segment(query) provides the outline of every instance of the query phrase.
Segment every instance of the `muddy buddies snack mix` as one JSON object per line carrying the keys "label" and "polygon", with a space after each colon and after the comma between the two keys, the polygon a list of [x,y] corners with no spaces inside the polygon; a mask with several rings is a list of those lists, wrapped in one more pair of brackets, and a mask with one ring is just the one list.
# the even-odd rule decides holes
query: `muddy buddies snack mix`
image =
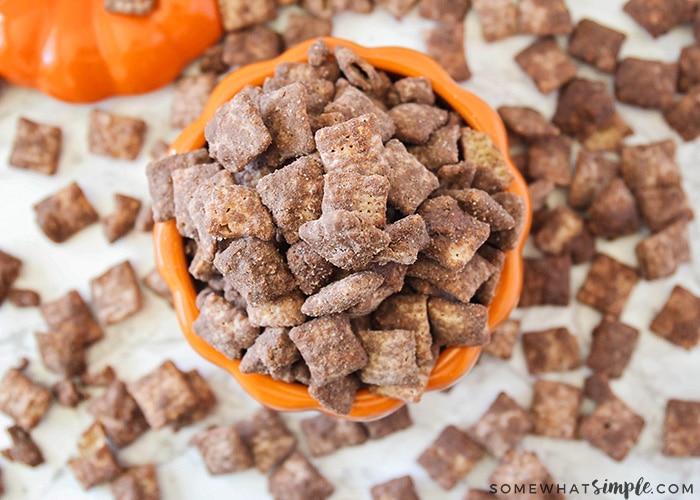
{"label": "muddy buddies snack mix", "polygon": [[281,63],[261,86],[247,86],[217,110],[204,129],[208,148],[169,157],[154,161],[148,169],[154,207],[174,207],[156,211],[162,221],[172,215],[190,250],[190,272],[198,281],[200,314],[194,325],[195,333],[230,359],[240,359],[243,373],[265,373],[278,380],[303,383],[324,408],[337,413],[349,412],[357,389],[410,401],[419,401],[441,348],[453,346],[480,346],[488,343],[488,310],[505,256],[522,229],[523,203],[504,192],[513,177],[503,156],[486,133],[474,130],[434,94],[429,79],[386,74],[341,44],[332,49],[319,39],[309,48],[309,62]]}

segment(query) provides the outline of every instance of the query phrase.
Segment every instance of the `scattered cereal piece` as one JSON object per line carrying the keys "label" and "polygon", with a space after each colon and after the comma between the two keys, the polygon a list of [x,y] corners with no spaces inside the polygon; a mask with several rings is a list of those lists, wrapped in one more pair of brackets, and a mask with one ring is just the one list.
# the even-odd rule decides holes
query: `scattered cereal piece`
{"label": "scattered cereal piece", "polygon": [[610,385],[610,381],[608,376],[602,373],[593,373],[584,379],[583,395],[597,403],[601,403],[604,401],[615,397]]}
{"label": "scattered cereal piece", "polygon": [[590,133],[591,134],[582,140],[582,145],[590,151],[604,151],[617,152],[622,147],[624,138],[633,134],[634,130],[622,117],[619,113],[614,112],[612,116],[604,123]]}
{"label": "scattered cereal piece", "polygon": [[667,401],[665,412],[665,417],[663,427],[663,442],[662,453],[667,456],[700,456],[700,402],[684,400],[673,398]]}
{"label": "scattered cereal piece", "polygon": [[465,432],[452,425],[448,425],[433,442],[417,459],[418,464],[422,466],[430,476],[446,490],[452,490],[457,484],[484,456],[484,452],[474,439]]}
{"label": "scattered cereal piece", "polygon": [[[537,485],[553,485],[558,484],[553,479],[545,466],[534,452],[518,449],[512,449],[504,454],[495,468],[488,477],[489,484],[502,485],[530,484]],[[542,493],[538,490],[537,494],[527,496],[535,499],[562,500],[566,497],[554,487],[552,493]],[[519,492],[506,495],[498,494],[498,498],[513,500],[521,496]]]}
{"label": "scattered cereal piece", "polygon": [[369,439],[375,440],[383,438],[396,432],[410,428],[413,424],[408,405],[403,405],[390,414],[371,421],[362,422],[367,431]]}
{"label": "scattered cereal piece", "polygon": [[256,24],[251,26],[227,33],[223,41],[222,62],[230,68],[235,68],[257,62],[274,58],[281,53],[283,41],[281,36],[278,32],[263,24]]}
{"label": "scattered cereal piece", "polygon": [[665,110],[674,101],[677,87],[678,64],[632,57],[627,57],[621,60],[615,72],[614,85],[616,98],[621,102],[646,108],[651,108]]}
{"label": "scattered cereal piece", "polygon": [[283,39],[286,47],[291,47],[305,40],[326,36],[330,36],[332,32],[332,20],[325,19],[303,12],[292,12],[288,18],[287,25],[282,34]]}
{"label": "scattered cereal piece", "polygon": [[572,208],[579,209],[584,209],[588,208],[597,195],[619,174],[620,168],[619,162],[614,160],[602,153],[582,150],[577,154],[574,173],[572,178],[567,197],[567,202]]}
{"label": "scattered cereal piece", "polygon": [[8,161],[9,165],[34,171],[46,175],[52,175],[56,173],[62,150],[62,128],[33,121],[23,117],[19,117],[10,155]]}
{"label": "scattered cereal piece", "polygon": [[103,229],[108,242],[112,243],[124,236],[134,228],[142,204],[139,199],[123,194],[117,193],[114,195],[115,205],[115,211],[102,219]]}
{"label": "scattered cereal piece", "polygon": [[573,28],[570,14],[567,6],[564,0],[520,0],[518,6],[520,13],[520,28],[521,32],[540,36],[553,35],[565,35],[570,33]]}
{"label": "scattered cereal piece", "polygon": [[12,368],[7,371],[0,382],[0,410],[14,420],[16,424],[27,430],[34,428],[41,420],[48,410],[51,403],[51,392],[40,384],[35,382],[23,373],[25,362],[18,368]]}
{"label": "scattered cereal piece", "polygon": [[182,128],[188,125],[196,119],[202,112],[211,92],[217,83],[217,77],[215,73],[210,72],[190,75],[183,75],[174,84],[173,94],[171,105],[169,122],[171,127]]}
{"label": "scattered cereal piece", "polygon": [[288,428],[284,421],[278,413],[267,408],[260,408],[259,410],[239,421],[236,425],[236,429],[240,438],[249,449],[252,455],[255,467],[261,472],[267,472],[281,463],[296,450],[297,438]]}
{"label": "scattered cereal piece", "polygon": [[146,288],[158,296],[165,299],[172,307],[174,303],[173,294],[157,268],[153,268],[142,278],[142,282],[145,288]]}
{"label": "scattered cereal piece", "polygon": [[234,473],[251,468],[254,464],[251,452],[239,436],[235,426],[212,426],[200,431],[191,438],[190,443],[196,447],[201,455],[207,470],[211,475],[216,475]]}
{"label": "scattered cereal piece", "polygon": [[546,136],[558,136],[560,132],[557,126],[545,119],[541,112],[531,107],[526,106],[502,105],[497,108],[498,113],[508,130],[528,140]]}
{"label": "scattered cereal piece", "polygon": [[527,151],[527,167],[529,176],[534,179],[546,179],[552,181],[555,185],[562,186],[567,186],[571,184],[572,174],[570,164],[570,159],[572,148],[572,141],[568,136],[562,135],[557,136],[545,137],[537,139],[531,142]]}
{"label": "scattered cereal piece", "polygon": [[464,45],[464,24],[460,22],[451,23],[439,22],[436,26],[427,30],[424,35],[427,54],[435,60],[448,74],[453,79],[458,82],[466,81],[471,78],[471,71],[468,65]]}
{"label": "scattered cereal piece", "polygon": [[19,276],[23,264],[22,260],[6,252],[0,250],[0,305],[4,302],[11,292],[13,284]]}
{"label": "scattered cereal piece", "polygon": [[106,387],[114,381],[117,377],[115,371],[110,365],[105,365],[101,370],[93,372],[83,372],[80,377],[81,384],[90,387],[90,386],[99,387]]}
{"label": "scattered cereal piece", "polygon": [[300,423],[300,429],[305,438],[312,456],[317,457],[330,454],[344,447],[360,445],[367,441],[368,437],[365,428],[361,423],[342,419],[321,414],[316,416],[304,419]]}
{"label": "scattered cereal piece", "polygon": [[676,272],[680,265],[690,261],[691,257],[688,237],[687,222],[681,220],[671,224],[657,233],[647,236],[636,245],[635,252],[641,277],[647,280],[653,280],[669,276]]}
{"label": "scattered cereal piece", "polygon": [[85,398],[85,395],[80,392],[74,380],[72,379],[65,379],[57,382],[52,386],[51,391],[57,403],[63,406],[74,408]]}
{"label": "scattered cereal piece", "polygon": [[106,388],[102,394],[90,400],[88,410],[102,426],[106,435],[115,447],[122,448],[130,444],[148,430],[149,426],[145,419],[143,414],[133,397],[128,392],[126,386],[122,381],[114,379]]}
{"label": "scattered cereal piece", "polygon": [[594,132],[607,124],[615,112],[614,105],[614,97],[608,90],[605,82],[578,77],[574,77],[565,85],[561,89],[557,97],[556,109],[552,118],[553,123],[559,127],[563,133],[580,140],[584,140],[591,136]]}
{"label": "scattered cereal piece", "polygon": [[532,414],[524,409],[504,392],[500,392],[481,418],[466,431],[468,435],[495,457],[500,458],[504,457],[508,451],[521,441],[524,436],[533,431],[534,423]]}
{"label": "scattered cereal piece", "polygon": [[122,473],[122,469],[117,460],[116,456],[110,447],[108,439],[103,427],[100,423],[95,422],[82,434],[78,442],[78,456],[69,460],[68,465],[85,491],[97,485],[111,481]]}
{"label": "scattered cereal piece", "polygon": [[88,148],[90,153],[125,160],[136,160],[142,148],[145,138],[147,126],[145,120],[116,114],[99,109],[93,109],[90,113],[88,127]]}
{"label": "scattered cereal piece", "polygon": [[560,255],[571,250],[576,242],[579,235],[584,229],[585,222],[582,216],[577,212],[571,208],[565,205],[558,205],[549,211],[544,217],[544,219],[533,233],[533,242],[536,248],[548,254],[555,255]]}
{"label": "scattered cereal piece", "polygon": [[520,333],[521,322],[517,319],[509,318],[491,331],[491,335],[489,343],[484,346],[483,352],[495,357],[506,360],[511,358],[514,347]]}
{"label": "scattered cereal piece", "polygon": [[400,477],[394,478],[372,486],[370,492],[373,500],[419,500],[415,485],[410,475],[406,475]]}
{"label": "scattered cereal piece", "polygon": [[617,67],[619,51],[626,38],[626,34],[602,24],[592,19],[583,18],[579,21],[572,31],[567,48],[568,54],[606,73],[613,73]]}
{"label": "scattered cereal piece", "polygon": [[676,145],[672,138],[660,141],[642,144],[623,146],[620,153],[621,160],[620,167],[623,178],[632,191],[636,192],[642,189],[649,188],[680,185],[682,177],[680,167],[676,159]]}
{"label": "scattered cereal piece", "polygon": [[629,189],[621,177],[615,177],[595,196],[587,210],[589,221],[588,227],[593,234],[610,240],[636,233],[642,225],[642,221],[634,194]]}
{"label": "scattered cereal piece", "polygon": [[700,117],[700,84],[696,84],[681,98],[670,105],[664,112],[664,118],[671,128],[673,128],[681,137],[684,141],[691,141],[700,136],[700,125],[699,127]]}
{"label": "scattered cereal piece", "polygon": [[546,94],[558,89],[576,76],[577,67],[571,59],[559,46],[553,36],[545,36],[538,39],[517,54],[514,59],[518,65],[532,80],[541,93]]}
{"label": "scattered cereal piece", "polygon": [[580,409],[582,401],[582,389],[565,383],[539,379],[535,381],[532,408],[534,419],[534,433],[540,435],[553,438],[568,439],[575,439]]}
{"label": "scattered cereal piece", "polygon": [[688,93],[693,86],[700,84],[700,44],[695,44],[682,47],[678,62],[678,91],[682,93]]}
{"label": "scattered cereal piece", "polygon": [[160,500],[161,494],[157,476],[156,464],[143,464],[129,467],[111,483],[112,492],[116,500],[127,500],[137,498],[141,500]]}
{"label": "scattered cereal piece", "polygon": [[528,307],[542,305],[554,305],[565,306],[570,303],[570,281],[571,259],[569,255],[559,256],[527,257],[524,260],[524,268],[523,289],[519,300],[518,307]]}
{"label": "scattered cereal piece", "polygon": [[640,332],[635,328],[623,323],[616,319],[605,316],[592,331],[592,344],[585,364],[596,372],[604,374],[609,378],[617,378],[621,376],[628,364],[635,349]]}
{"label": "scattered cereal piece", "polygon": [[101,324],[106,326],[118,323],[135,314],[143,308],[143,297],[136,273],[132,265],[128,260],[111,267],[102,274],[90,280],[91,295],[97,318]]}
{"label": "scattered cereal piece", "polygon": [[505,160],[490,136],[484,132],[479,131],[463,126],[460,141],[460,146],[466,161],[474,161],[477,165],[477,171],[471,187],[482,189],[490,193],[498,191],[504,191],[509,185],[512,180],[513,176]]}
{"label": "scattered cereal piece", "polygon": [[48,238],[57,243],[62,243],[81,230],[99,220],[99,216],[77,183],[73,182],[33,205],[38,225]]}
{"label": "scattered cereal piece", "polygon": [[620,316],[630,294],[640,279],[639,272],[634,268],[623,263],[608,255],[598,252],[593,259],[587,275],[575,298],[580,302],[604,313],[610,314],[616,317]]}
{"label": "scattered cereal piece", "polygon": [[306,500],[312,498],[322,500],[329,497],[334,492],[334,487],[316,468],[312,463],[299,452],[295,451],[281,463],[280,467],[271,473],[268,478],[268,489],[275,500]]}
{"label": "scattered cereal piece", "polygon": [[572,370],[581,366],[580,350],[577,337],[570,333],[566,327],[557,327],[536,331],[524,332],[522,336],[522,342],[525,359],[530,374],[537,374],[558,371]]}
{"label": "scattered cereal piece", "polygon": [[583,417],[580,422],[579,433],[581,437],[595,447],[599,449],[616,461],[622,461],[637,443],[641,432],[645,424],[645,420],[617,398],[611,398],[600,403],[592,413]]}
{"label": "scattered cereal piece", "polygon": [[473,4],[481,26],[482,36],[486,42],[492,42],[510,37],[519,33],[520,29],[519,9],[516,3],[511,0],[474,0]]}
{"label": "scattered cereal piece", "polygon": [[660,2],[656,0],[629,0],[623,6],[623,10],[653,37],[656,38],[668,32],[680,22],[682,18],[682,0],[675,0],[664,2]]}
{"label": "scattered cereal piece", "polygon": [[40,356],[45,367],[52,372],[69,377],[80,375],[86,369],[86,358],[83,339],[68,328],[62,330],[53,330],[46,333],[35,333],[35,339]]}
{"label": "scattered cereal piece", "polygon": [[277,2],[274,0],[263,0],[251,6],[246,0],[217,0],[224,30],[228,32],[255,25],[264,23],[275,18],[277,14]]}
{"label": "scattered cereal piece", "polygon": [[656,313],[649,327],[651,331],[674,344],[689,350],[696,346],[700,340],[700,298],[682,286],[676,285],[672,290],[662,308]]}
{"label": "scattered cereal piece", "polygon": [[22,463],[31,467],[35,467],[45,462],[44,461],[43,453],[31,436],[21,425],[13,425],[6,430],[9,435],[12,442],[11,448],[0,451],[0,454],[9,460]]}

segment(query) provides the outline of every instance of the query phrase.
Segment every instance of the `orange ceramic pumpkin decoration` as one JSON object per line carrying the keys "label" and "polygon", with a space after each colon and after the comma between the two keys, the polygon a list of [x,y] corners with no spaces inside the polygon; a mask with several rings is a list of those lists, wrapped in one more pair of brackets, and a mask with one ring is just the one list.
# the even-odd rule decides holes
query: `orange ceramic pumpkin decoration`
{"label": "orange ceramic pumpkin decoration", "polygon": [[0,0],[0,76],[12,84],[31,87],[68,102],[92,102],[111,96],[143,93],[161,87],[175,79],[186,65],[221,37],[222,29],[216,0],[158,0],[151,13],[141,16],[110,13],[104,8],[104,0],[46,0],[42,1]]}

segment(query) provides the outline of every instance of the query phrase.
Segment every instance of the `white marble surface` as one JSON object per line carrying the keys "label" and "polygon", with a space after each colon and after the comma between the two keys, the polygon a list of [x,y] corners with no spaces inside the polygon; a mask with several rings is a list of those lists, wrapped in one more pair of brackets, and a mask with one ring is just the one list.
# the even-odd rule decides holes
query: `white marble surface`
{"label": "white marble surface", "polygon": [[[74,288],[89,300],[88,280],[124,259],[130,259],[141,275],[153,267],[150,235],[136,232],[110,246],[96,224],[62,244],[53,244],[37,230],[31,205],[75,179],[102,216],[112,211],[112,193],[119,192],[147,198],[144,170],[148,151],[157,139],[172,140],[178,132],[168,126],[171,87],[137,97],[108,99],[95,105],[68,105],[27,89],[5,88],[0,95],[0,248],[23,258],[26,263],[15,286],[37,290],[49,301]],[[660,453],[664,405],[668,398],[700,400],[700,347],[689,352],[669,344],[648,330],[649,322],[676,283],[700,295],[700,230],[696,221],[690,225],[693,259],[670,278],[638,284],[621,319],[640,330],[640,341],[624,377],[613,382],[613,390],[647,421],[638,444],[624,461],[617,463],[583,441],[565,441],[529,436],[519,446],[536,452],[558,484],[581,486],[594,481],[635,481],[641,477],[653,484],[693,484],[696,499],[700,494],[700,459],[667,458]],[[145,309],[123,323],[106,328],[106,337],[88,350],[91,371],[110,363],[124,381],[133,381],[170,358],[182,369],[198,368],[211,383],[220,402],[214,412],[203,422],[174,434],[171,430],[151,431],[118,454],[124,466],[156,461],[163,499],[226,498],[262,499],[268,497],[266,477],[255,471],[215,477],[207,475],[197,451],[186,444],[191,434],[207,425],[233,423],[258,407],[224,372],[197,357],[181,337],[173,311],[160,299],[148,293]],[[519,346],[509,362],[483,357],[479,365],[448,393],[431,393],[411,408],[414,427],[383,439],[312,460],[336,487],[334,500],[368,498],[371,485],[405,474],[411,474],[422,498],[462,499],[468,487],[488,488],[488,476],[496,461],[485,457],[453,491],[445,492],[416,464],[416,458],[448,423],[464,428],[476,421],[501,390],[526,407],[531,403],[533,378],[527,372]],[[54,405],[32,435],[44,451],[46,463],[33,469],[0,458],[8,498],[39,499],[111,498],[109,486],[101,486],[84,493],[65,464],[76,452],[76,439],[92,420],[83,406],[71,410]],[[493,104],[528,104],[551,117],[556,96],[539,94],[511,58],[533,40],[524,35],[488,45],[482,41],[474,11],[466,19],[468,60],[474,77],[463,85]],[[688,26],[654,41],[621,10],[622,0],[569,1],[573,18],[591,17],[628,33],[621,54],[676,61],[681,47],[693,41]],[[86,119],[93,106],[146,119],[149,126],[146,145],[140,157],[132,163],[89,155],[86,146]],[[64,151],[57,175],[49,178],[12,168],[6,164],[19,115],[63,127]],[[399,23],[379,7],[370,17],[344,13],[335,19],[334,35],[372,46],[395,44],[423,50],[422,31],[433,25],[413,12]],[[40,366],[33,334],[46,329],[37,309],[18,309],[6,303],[0,310],[0,371],[4,372],[24,356],[30,359],[29,375],[42,383],[52,384],[58,378]],[[637,132],[627,142],[643,143],[670,138],[676,140],[685,189],[700,215],[700,140],[684,144],[656,113],[618,104],[618,110]],[[600,315],[573,302],[570,308],[549,307],[515,311],[525,331],[565,325],[578,335],[584,356],[590,345],[590,332]],[[636,236],[599,244],[599,249],[633,265]],[[571,372],[551,374],[546,377],[579,385],[589,372],[583,368]],[[574,268],[572,295],[584,279],[586,265]],[[294,430],[309,413],[284,416]],[[582,65],[580,74],[611,80]],[[8,446],[8,436],[0,431],[0,450]],[[0,428],[12,425],[9,418],[0,414]],[[680,496],[656,493],[648,498],[669,499]],[[583,494],[569,498],[590,498]]]}

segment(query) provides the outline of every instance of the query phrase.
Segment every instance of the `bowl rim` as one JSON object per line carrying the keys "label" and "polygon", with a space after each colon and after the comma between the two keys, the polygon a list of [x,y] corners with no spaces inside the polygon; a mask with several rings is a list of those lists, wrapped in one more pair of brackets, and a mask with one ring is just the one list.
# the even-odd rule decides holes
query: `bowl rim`
{"label": "bowl rim", "polygon": [[[522,288],[523,272],[523,248],[530,228],[532,212],[526,183],[509,156],[506,130],[499,116],[486,102],[458,84],[430,57],[412,49],[394,46],[366,47],[340,38],[321,37],[330,48],[342,45],[354,50],[357,55],[381,70],[404,76],[425,76],[431,81],[434,91],[474,129],[488,133],[504,157],[513,177],[507,191],[520,195],[525,206],[522,231],[514,248],[506,252],[506,257],[494,299],[488,307],[488,325],[491,330],[501,324],[517,305]],[[240,360],[231,360],[212,347],[192,331],[192,324],[199,314],[195,301],[196,294],[185,257],[183,243],[174,220],[154,223],[153,242],[156,266],[172,293],[174,307],[180,328],[191,347],[201,356],[230,373],[247,393],[262,404],[278,411],[302,411],[313,410],[351,420],[371,420],[387,415],[404,405],[405,401],[374,394],[365,389],[359,390],[350,414],[337,414],[321,406],[319,402],[310,396],[305,385],[278,381],[261,374],[243,374],[239,369]],[[310,39],[291,48],[275,58],[241,67],[224,77],[211,94],[200,116],[181,131],[170,147],[168,154],[184,153],[205,146],[204,127],[219,107],[247,85],[261,85],[280,62],[306,62],[308,48],[318,39]],[[426,392],[443,389],[455,383],[465,375],[477,361],[482,347],[449,347],[441,353],[431,373]]]}

